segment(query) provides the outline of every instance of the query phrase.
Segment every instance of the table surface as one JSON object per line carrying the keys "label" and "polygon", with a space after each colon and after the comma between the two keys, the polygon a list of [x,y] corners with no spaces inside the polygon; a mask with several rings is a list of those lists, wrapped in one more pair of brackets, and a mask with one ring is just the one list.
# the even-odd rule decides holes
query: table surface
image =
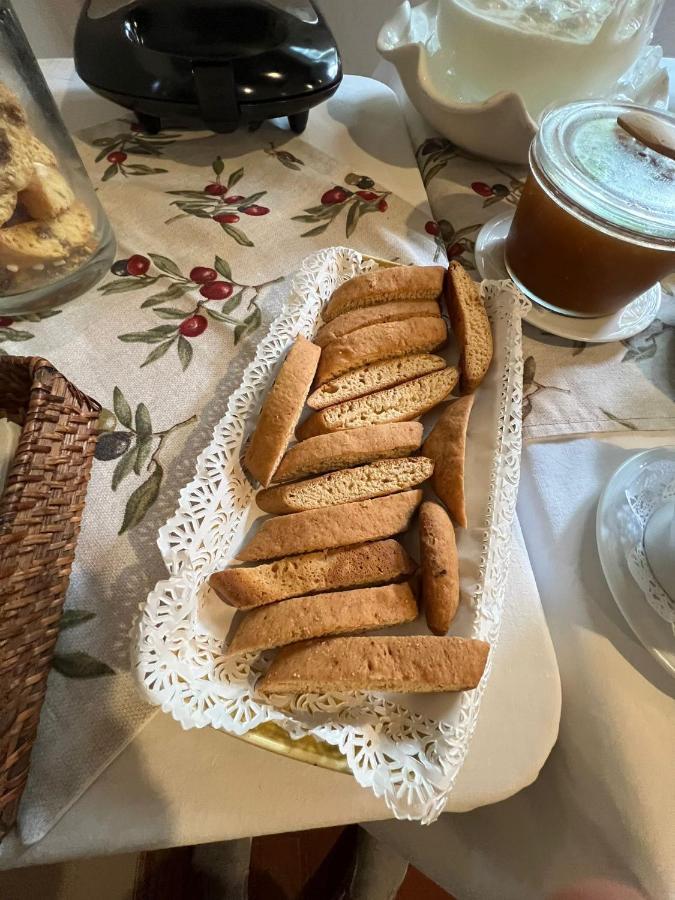
{"label": "table surface", "polygon": [[[211,729],[187,732],[167,716],[158,714],[150,722],[40,842],[24,850],[11,834],[0,847],[0,867],[5,868],[96,855],[389,818],[392,814],[370,792],[359,787],[353,778],[278,756]],[[464,811],[508,797],[535,780],[555,741],[560,714],[560,687],[555,657],[530,570],[512,572],[510,589],[529,599],[506,609],[494,666],[468,759],[459,775],[447,806],[450,811]],[[333,100],[313,110],[304,139],[333,157],[349,162],[355,171],[369,171],[375,157],[380,179],[413,206],[428,205],[398,103],[388,87],[370,79],[347,75]],[[118,116],[119,108],[94,96],[75,78],[71,60],[48,60],[43,67],[69,129],[74,130]],[[517,526],[514,540],[523,542]],[[527,693],[527,714],[521,699]],[[515,726],[503,729],[506,720]]]}

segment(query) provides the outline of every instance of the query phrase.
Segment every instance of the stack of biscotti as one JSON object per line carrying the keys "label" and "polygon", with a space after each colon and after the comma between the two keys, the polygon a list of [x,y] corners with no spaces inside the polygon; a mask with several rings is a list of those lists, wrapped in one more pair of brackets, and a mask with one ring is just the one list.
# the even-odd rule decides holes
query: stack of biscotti
{"label": "stack of biscotti", "polygon": [[[441,691],[474,688],[482,675],[488,645],[445,636],[459,603],[458,564],[452,522],[440,504],[426,501],[420,515],[421,589],[428,626],[437,637],[343,637],[415,621],[419,610],[411,580],[418,566],[395,536],[406,533],[423,498],[422,485],[430,479],[456,521],[463,506],[463,452],[471,395],[449,405],[423,447],[422,415],[449,397],[461,374],[435,352],[445,345],[449,333],[439,305],[447,275],[441,267],[391,267],[353,278],[335,291],[326,306],[314,344],[298,337],[267,396],[244,458],[246,469],[262,486],[256,497],[259,508],[270,515],[238,554],[241,564],[212,575],[210,585],[222,600],[241,611],[226,648],[233,655],[285,647],[262,682],[264,690],[372,690]],[[454,301],[445,287],[450,316],[461,323],[460,358],[462,383],[477,387],[474,345],[479,329],[472,296]],[[298,425],[306,403],[314,412]],[[458,404],[461,414],[445,417]],[[288,448],[294,431],[300,441]]]}
{"label": "stack of biscotti", "polygon": [[87,207],[76,199],[71,188],[59,170],[57,161],[52,151],[36,137],[29,126],[25,112],[14,93],[0,81],[0,266],[4,267],[7,277],[27,288],[26,278],[38,281],[45,280],[44,269],[64,265],[65,260],[86,246],[93,232],[93,223]]}

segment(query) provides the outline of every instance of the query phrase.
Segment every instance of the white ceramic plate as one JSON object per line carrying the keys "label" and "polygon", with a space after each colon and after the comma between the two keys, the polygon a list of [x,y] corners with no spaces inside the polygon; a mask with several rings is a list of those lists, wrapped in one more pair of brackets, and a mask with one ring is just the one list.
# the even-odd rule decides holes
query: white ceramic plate
{"label": "white ceramic plate", "polygon": [[[645,330],[652,322],[658,313],[661,302],[661,289],[658,283],[614,315],[595,318],[577,317],[555,313],[533,301],[531,310],[526,317],[526,321],[543,331],[571,340],[592,343],[602,343],[627,339]],[[509,277],[504,260],[504,245],[514,213],[507,212],[491,220],[483,226],[476,239],[475,252],[476,266],[482,279],[501,279]]]}
{"label": "white ceramic plate", "polygon": [[639,453],[622,464],[609,480],[599,500],[596,524],[596,535],[600,560],[607,583],[618,607],[638,639],[648,651],[671,675],[675,676],[675,636],[670,626],[651,607],[629,570],[624,547],[633,539],[629,531],[633,518],[628,509],[626,490],[645,467],[659,460],[675,460],[675,447],[664,447]]}

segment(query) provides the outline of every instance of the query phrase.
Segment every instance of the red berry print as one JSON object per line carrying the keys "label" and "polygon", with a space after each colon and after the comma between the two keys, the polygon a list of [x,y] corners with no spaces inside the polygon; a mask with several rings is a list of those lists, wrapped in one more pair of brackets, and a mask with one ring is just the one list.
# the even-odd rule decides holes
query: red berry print
{"label": "red berry print", "polygon": [[447,248],[447,256],[451,259],[460,257],[463,253],[465,248],[460,242],[456,242]]}
{"label": "red berry print", "polygon": [[223,203],[230,205],[234,205],[242,201],[244,197],[240,195],[232,195],[223,198]]}
{"label": "red berry print", "polygon": [[440,227],[437,222],[431,220],[426,222],[425,227],[425,231],[430,235],[434,236],[438,236],[440,232]]}
{"label": "red berry print", "polygon": [[6,316],[0,316],[0,327],[8,327],[12,325],[14,321],[14,319],[10,317]]}
{"label": "red berry print", "polygon": [[127,260],[127,271],[129,275],[140,276],[146,274],[150,266],[150,260],[145,256],[134,254]]}
{"label": "red berry print", "polygon": [[388,204],[387,202],[383,197],[378,204],[377,208],[380,212],[385,213],[388,208]]}
{"label": "red berry print", "polygon": [[219,213],[212,218],[219,223],[232,224],[238,222],[240,218],[238,214],[232,213]]}
{"label": "red berry print", "polygon": [[108,162],[116,164],[120,164],[126,161],[128,155],[122,151],[113,151],[106,156]]}
{"label": "red berry print", "polygon": [[337,185],[323,194],[321,198],[321,203],[325,205],[332,205],[343,202],[348,198],[349,194],[342,188]]}
{"label": "red berry print", "polygon": [[476,193],[483,197],[487,198],[493,196],[493,191],[492,187],[484,182],[472,182],[471,185],[471,189]]}
{"label": "red berry print", "polygon": [[362,198],[365,202],[371,202],[377,199],[378,194],[372,191],[368,190],[360,190],[356,192],[358,196]]}
{"label": "red berry print", "polygon": [[189,276],[192,281],[199,284],[206,284],[215,281],[217,277],[217,272],[212,268],[197,266],[190,271]]}
{"label": "red berry print", "polygon": [[207,194],[213,196],[221,196],[226,193],[226,187],[223,185],[213,182],[215,183],[210,183],[205,186],[204,191]]}
{"label": "red berry print", "polygon": [[188,337],[196,337],[200,335],[206,330],[208,323],[206,317],[199,315],[194,315],[182,321],[178,329],[181,335]]}
{"label": "red berry print", "polygon": [[254,204],[247,207],[240,209],[240,212],[250,216],[262,216],[268,214],[270,210],[266,207]]}
{"label": "red berry print", "polygon": [[205,284],[200,288],[200,294],[207,299],[212,300],[223,300],[229,298],[233,292],[233,286],[231,283],[223,281],[215,281],[211,283]]}

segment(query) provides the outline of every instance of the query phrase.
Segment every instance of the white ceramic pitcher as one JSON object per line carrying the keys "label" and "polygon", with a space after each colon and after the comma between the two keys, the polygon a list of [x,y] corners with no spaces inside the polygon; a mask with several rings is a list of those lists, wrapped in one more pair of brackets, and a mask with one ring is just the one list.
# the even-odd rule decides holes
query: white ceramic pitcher
{"label": "white ceramic pitcher", "polygon": [[[406,0],[381,30],[377,42],[378,51],[395,65],[412,103],[436,129],[457,144],[477,154],[510,162],[524,162],[540,111],[552,103],[588,97],[619,97],[653,105],[664,102],[668,91],[667,75],[659,67],[661,49],[647,46],[664,0],[589,0],[580,6],[587,19],[568,19],[566,29],[531,17],[529,21],[509,18],[508,11],[519,0],[501,0],[431,0],[414,7]],[[521,9],[541,11],[560,0],[535,0],[519,3]],[[597,28],[587,23],[594,4],[607,4],[606,18],[598,14]]]}

